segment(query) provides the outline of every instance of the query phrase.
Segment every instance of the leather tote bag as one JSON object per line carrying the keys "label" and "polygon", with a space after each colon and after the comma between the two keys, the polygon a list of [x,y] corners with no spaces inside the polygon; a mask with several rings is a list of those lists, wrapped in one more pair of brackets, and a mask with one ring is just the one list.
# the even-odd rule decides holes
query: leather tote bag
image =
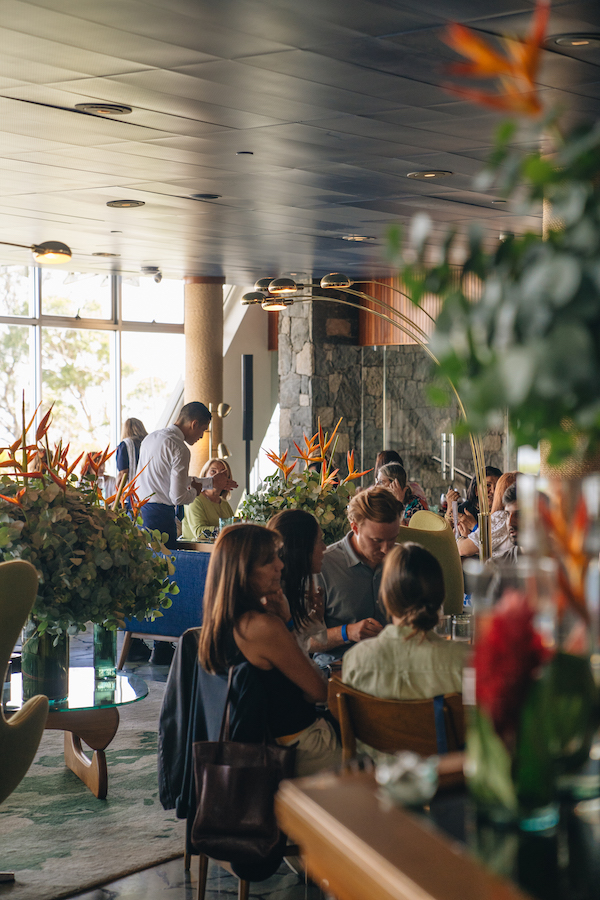
{"label": "leather tote bag", "polygon": [[270,857],[281,844],[282,854],[286,839],[278,827],[274,812],[274,797],[280,781],[293,776],[295,750],[268,743],[265,737],[264,743],[244,743],[229,740],[229,714],[233,667],[229,671],[228,691],[218,742],[194,742],[194,771],[197,805],[191,835],[191,843],[196,851],[218,860],[248,864],[258,863]]}

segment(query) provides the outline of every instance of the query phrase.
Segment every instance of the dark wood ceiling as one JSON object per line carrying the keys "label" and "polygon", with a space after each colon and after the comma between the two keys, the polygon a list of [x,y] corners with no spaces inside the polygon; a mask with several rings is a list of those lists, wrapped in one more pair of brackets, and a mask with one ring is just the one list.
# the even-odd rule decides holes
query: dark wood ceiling
{"label": "dark wood ceiling", "polygon": [[[451,222],[462,228],[476,216],[491,233],[540,227],[539,217],[519,218],[512,210],[492,205],[496,194],[476,192],[471,181],[490,149],[497,116],[450,97],[442,89],[443,65],[453,54],[440,40],[440,31],[449,20],[462,21],[486,34],[527,31],[534,3],[529,0],[280,0],[2,0],[0,26],[0,239],[27,243],[53,239],[68,242],[74,253],[70,268],[138,272],[142,265],[159,265],[167,277],[188,274],[224,275],[229,283],[246,284],[262,273],[347,271],[350,275],[390,273],[385,257],[385,231],[391,223],[407,223],[415,212],[425,209],[441,229]],[[560,49],[546,50],[540,82],[546,100],[564,106],[567,121],[598,116],[600,105],[600,48]],[[600,2],[554,2],[549,33],[600,32]],[[128,104],[134,112],[115,118],[76,112],[74,104],[99,101]],[[452,177],[431,184],[407,179],[408,172],[425,169],[450,170]],[[108,209],[106,202],[117,199],[142,199],[146,206],[128,210]],[[4,248],[3,261],[27,261],[27,252]],[[350,233],[372,237],[376,240],[359,245],[342,239]],[[191,200],[196,193],[220,194],[218,201]],[[118,252],[118,260],[97,260],[92,253]]]}

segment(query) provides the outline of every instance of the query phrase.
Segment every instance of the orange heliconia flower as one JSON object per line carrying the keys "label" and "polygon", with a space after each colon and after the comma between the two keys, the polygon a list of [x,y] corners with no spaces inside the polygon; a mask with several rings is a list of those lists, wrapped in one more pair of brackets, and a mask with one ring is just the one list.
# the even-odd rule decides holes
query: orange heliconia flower
{"label": "orange heliconia flower", "polygon": [[288,453],[287,449],[280,457],[274,451],[270,451],[266,454],[267,458],[283,472],[285,481],[296,466],[296,462],[295,462],[288,466],[285,465]]}
{"label": "orange heliconia flower", "polygon": [[355,471],[354,454],[354,450],[347,452],[348,476],[341,482],[344,484],[352,480],[360,478],[364,475],[368,474],[373,471],[373,469],[367,470],[360,472]]}
{"label": "orange heliconia flower", "polygon": [[550,0],[537,0],[531,31],[524,40],[506,37],[502,39],[506,54],[500,53],[493,45],[465,26],[455,23],[448,27],[443,38],[446,43],[460,54],[468,58],[470,62],[452,64],[449,69],[453,74],[480,79],[499,79],[499,91],[489,92],[452,85],[446,85],[448,90],[473,102],[514,114],[537,116],[542,112],[542,105],[537,92],[536,78],[540,62],[540,49],[544,41],[550,10]]}
{"label": "orange heliconia flower", "polygon": [[304,439],[307,448],[304,452],[295,441],[294,443],[299,455],[294,458],[304,460],[307,466],[313,463],[320,463],[324,461],[324,456],[320,453],[320,449],[318,439],[318,433],[309,439],[305,434]]}
{"label": "orange heliconia flower", "polygon": [[324,461],[322,465],[321,480],[321,489],[328,485],[334,486],[338,484],[335,477],[339,471],[339,469],[335,469],[335,470],[329,473],[328,470],[328,465]]}
{"label": "orange heliconia flower", "polygon": [[543,501],[539,504],[540,517],[550,541],[554,556],[558,562],[559,609],[564,611],[565,606],[569,606],[587,622],[589,617],[586,601],[586,578],[588,559],[585,549],[585,539],[589,525],[589,521],[584,499],[580,497],[572,515],[568,513],[561,499],[554,499],[549,502]]}

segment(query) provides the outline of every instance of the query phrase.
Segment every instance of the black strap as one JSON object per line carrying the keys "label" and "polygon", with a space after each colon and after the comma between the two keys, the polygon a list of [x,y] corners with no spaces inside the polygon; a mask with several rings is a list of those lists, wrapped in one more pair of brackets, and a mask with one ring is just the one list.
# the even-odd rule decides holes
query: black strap
{"label": "black strap", "polygon": [[230,737],[230,698],[233,680],[234,666],[230,666],[228,677],[228,687],[223,714],[219,736],[219,743],[223,743],[225,741],[229,741]]}

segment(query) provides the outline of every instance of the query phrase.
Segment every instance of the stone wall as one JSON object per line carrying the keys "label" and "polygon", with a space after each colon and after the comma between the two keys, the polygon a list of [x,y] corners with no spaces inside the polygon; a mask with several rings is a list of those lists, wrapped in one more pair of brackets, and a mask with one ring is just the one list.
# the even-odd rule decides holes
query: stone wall
{"label": "stone wall", "polygon": [[[441,432],[450,432],[459,415],[456,404],[443,408],[432,407],[426,396],[427,385],[431,380],[431,363],[421,348],[414,346],[375,348],[358,346],[358,313],[338,304],[317,301],[296,304],[279,315],[280,451],[289,449],[288,460],[295,455],[294,441],[303,446],[303,434],[314,435],[320,418],[324,429],[331,431],[339,418],[343,416],[335,463],[346,473],[345,451],[354,448],[357,469],[373,468],[377,453],[384,447],[383,417],[386,416],[386,449],[396,449],[401,455],[410,478],[421,483],[431,503],[437,504],[449,481],[441,477],[440,466],[430,457],[440,455]],[[491,433],[485,437],[486,464],[503,468],[503,434]],[[456,443],[456,466],[473,473],[473,464],[468,440]],[[454,483],[462,488],[466,481],[457,475]],[[371,483],[371,476],[365,476],[364,485]]]}

